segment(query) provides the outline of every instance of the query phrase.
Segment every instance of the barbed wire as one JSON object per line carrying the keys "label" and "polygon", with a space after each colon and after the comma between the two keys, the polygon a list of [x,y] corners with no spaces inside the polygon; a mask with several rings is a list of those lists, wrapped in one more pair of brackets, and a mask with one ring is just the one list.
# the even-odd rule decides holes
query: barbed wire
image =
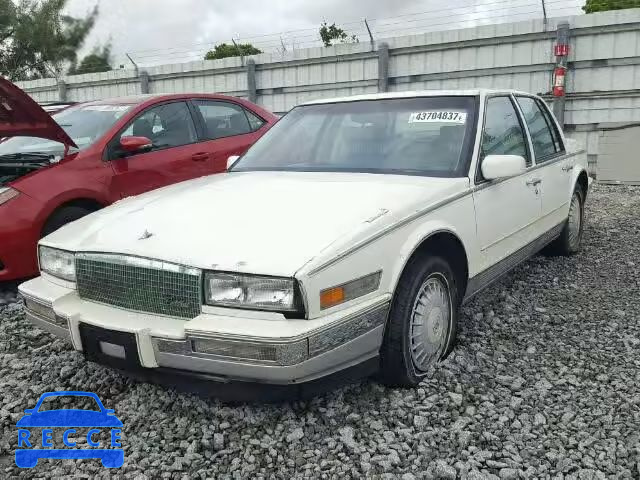
{"label": "barbed wire", "polygon": [[[349,36],[355,35],[359,42],[370,42],[369,29],[375,41],[379,41],[385,38],[431,32],[543,18],[543,0],[530,0],[514,5],[513,0],[492,0],[479,4],[472,0],[449,0],[446,7],[427,8],[419,12],[409,13],[389,17],[367,18],[368,29],[364,19],[340,21],[336,20],[336,26],[343,29]],[[213,50],[215,46],[224,43],[232,45],[249,43],[264,53],[284,54],[298,49],[323,46],[319,32],[320,24],[316,27],[293,29],[284,31],[243,36],[225,40],[200,42],[163,48],[133,50],[126,52],[139,68],[203,60],[208,51]],[[587,0],[544,0],[547,18],[584,14],[581,9]],[[132,66],[130,60],[124,58],[117,61],[116,66]],[[441,5],[441,0],[435,0],[431,5]]]}

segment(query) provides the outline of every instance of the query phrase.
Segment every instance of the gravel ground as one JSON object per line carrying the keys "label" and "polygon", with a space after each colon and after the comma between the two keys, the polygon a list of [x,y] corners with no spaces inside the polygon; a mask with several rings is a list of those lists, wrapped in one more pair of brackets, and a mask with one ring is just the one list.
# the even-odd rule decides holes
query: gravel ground
{"label": "gravel ground", "polygon": [[[573,479],[640,478],[640,188],[595,186],[588,203],[588,220],[582,253],[569,259],[536,257],[463,309],[458,347],[445,363],[417,390],[391,390],[369,381],[332,392],[306,403],[232,406],[124,378],[105,368],[89,364],[62,342],[29,326],[24,320],[20,302],[10,293],[0,294],[0,473],[0,477],[57,476],[144,478],[331,478],[346,477],[474,479],[558,478]],[[41,393],[55,389],[95,391],[124,423],[125,466],[117,471],[107,471],[96,461],[42,461],[34,470],[18,470],[12,462],[17,434],[15,423]]]}

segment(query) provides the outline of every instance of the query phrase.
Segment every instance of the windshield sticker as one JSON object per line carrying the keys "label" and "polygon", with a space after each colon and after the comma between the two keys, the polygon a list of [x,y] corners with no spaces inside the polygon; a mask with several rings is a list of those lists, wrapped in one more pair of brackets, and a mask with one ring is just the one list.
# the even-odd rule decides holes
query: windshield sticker
{"label": "windshield sticker", "polygon": [[458,111],[438,110],[440,111],[424,111],[411,113],[408,123],[445,123],[466,124],[467,112]]}

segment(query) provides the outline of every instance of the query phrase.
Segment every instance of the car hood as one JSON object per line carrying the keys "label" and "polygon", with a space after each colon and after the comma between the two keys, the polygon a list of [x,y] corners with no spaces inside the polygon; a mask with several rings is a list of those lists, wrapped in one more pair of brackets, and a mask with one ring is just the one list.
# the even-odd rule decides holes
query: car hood
{"label": "car hood", "polygon": [[23,416],[16,424],[17,427],[120,427],[124,424],[115,416],[106,414],[101,412],[81,410],[68,409],[66,410],[51,410]]}
{"label": "car hood", "polygon": [[56,141],[68,146],[77,148],[75,143],[62,128],[53,119],[50,115],[22,90],[4,78],[0,77],[0,137],[27,136],[38,137]]}
{"label": "car hood", "polygon": [[292,276],[301,267],[330,248],[342,245],[364,230],[376,230],[394,220],[467,187],[468,179],[443,179],[412,176],[337,173],[239,172],[216,175],[182,183],[119,202],[107,208],[64,227],[43,240],[43,244],[72,251],[119,253],[159,259],[200,268],[284,276]]}

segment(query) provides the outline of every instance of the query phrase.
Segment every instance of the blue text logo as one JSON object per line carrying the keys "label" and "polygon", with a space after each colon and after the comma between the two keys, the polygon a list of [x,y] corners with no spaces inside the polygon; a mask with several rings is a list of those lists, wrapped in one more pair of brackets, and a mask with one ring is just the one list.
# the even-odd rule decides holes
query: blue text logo
{"label": "blue text logo", "polygon": [[[41,458],[60,459],[100,459],[104,467],[111,468],[122,467],[124,460],[124,452],[120,443],[122,423],[114,414],[114,410],[106,409],[96,394],[88,392],[64,391],[44,393],[39,399],[34,408],[25,410],[25,415],[17,422],[18,432],[18,444],[15,454],[16,465],[21,468],[33,468]],[[92,408],[82,409],[55,409],[47,410],[42,407],[43,402],[54,400],[69,400],[62,397],[81,397],[90,404]],[[64,428],[61,440],[54,441],[54,429]],[[86,443],[89,448],[75,448],[78,443]],[[36,435],[33,429],[41,429],[40,433]],[[106,432],[108,440],[104,440]]]}

